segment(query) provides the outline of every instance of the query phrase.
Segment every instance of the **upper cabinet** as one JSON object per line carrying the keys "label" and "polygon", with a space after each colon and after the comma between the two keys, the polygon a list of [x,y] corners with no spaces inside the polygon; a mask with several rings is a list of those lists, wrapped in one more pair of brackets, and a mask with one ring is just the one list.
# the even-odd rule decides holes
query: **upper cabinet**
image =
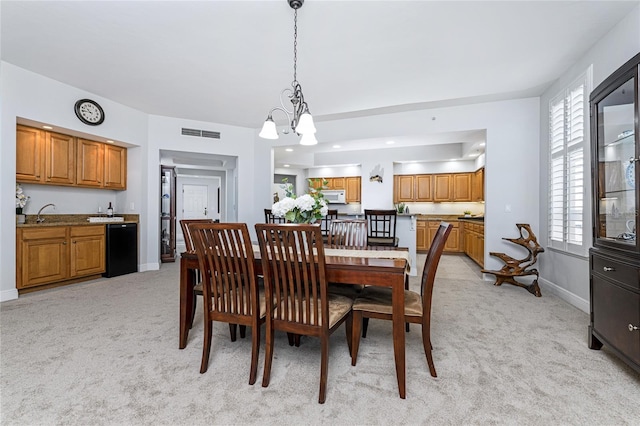
{"label": "upper cabinet", "polygon": [[481,168],[475,172],[472,177],[471,197],[471,201],[477,202],[484,201],[484,168]]}
{"label": "upper cabinet", "polygon": [[361,177],[357,176],[358,177],[341,177],[319,178],[311,178],[310,186],[315,189],[341,190],[345,190],[345,201],[348,203],[356,203],[361,202]]}
{"label": "upper cabinet", "polygon": [[403,202],[465,202],[472,201],[472,184],[474,173],[451,173],[447,174],[396,175],[394,175],[394,203]]}
{"label": "upper cabinet", "polygon": [[638,164],[640,160],[640,145],[638,131],[639,110],[638,103],[638,63],[616,72],[591,93],[591,128],[594,180],[592,185],[594,193],[594,246],[604,248],[612,248],[637,255],[640,251],[640,245],[635,235],[640,224],[638,216],[640,201],[640,187],[638,183]]}
{"label": "upper cabinet", "polygon": [[76,186],[122,190],[126,189],[127,152],[125,148],[117,146],[24,126],[18,124],[16,134],[16,181],[20,182],[72,186]]}

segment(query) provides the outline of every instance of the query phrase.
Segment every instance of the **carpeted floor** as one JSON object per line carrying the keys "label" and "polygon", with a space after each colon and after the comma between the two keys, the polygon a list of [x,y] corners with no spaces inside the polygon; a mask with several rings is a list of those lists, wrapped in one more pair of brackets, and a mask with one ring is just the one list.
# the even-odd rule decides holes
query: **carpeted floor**
{"label": "carpeted floor", "polygon": [[371,320],[368,337],[362,340],[356,368],[351,366],[343,329],[333,334],[331,341],[327,402],[323,405],[317,404],[319,381],[319,345],[316,339],[304,338],[299,348],[289,347],[284,335],[277,338],[270,387],[260,387],[264,357],[264,329],[257,385],[249,386],[250,338],[230,342],[227,324],[216,324],[209,371],[199,375],[202,344],[201,300],[187,348],[178,350],[178,264],[163,264],[161,270],[99,280],[26,295],[0,305],[0,424],[5,425],[193,425],[216,424],[416,424],[605,425],[640,424],[640,376],[605,349],[596,352],[587,348],[587,315],[543,290],[543,298],[536,298],[521,288],[510,286],[495,287],[481,279],[477,266],[463,256],[443,256],[435,285],[432,333],[437,379],[429,375],[417,326],[407,335],[407,399],[401,400],[398,395],[389,322]]}

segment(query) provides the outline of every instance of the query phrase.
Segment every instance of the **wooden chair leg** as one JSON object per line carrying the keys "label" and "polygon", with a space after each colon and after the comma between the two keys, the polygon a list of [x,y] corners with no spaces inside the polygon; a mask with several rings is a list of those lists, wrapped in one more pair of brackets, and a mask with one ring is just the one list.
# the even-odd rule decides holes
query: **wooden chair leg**
{"label": "wooden chair leg", "polygon": [[364,317],[362,321],[362,337],[365,338],[366,338],[367,330],[368,328],[369,318]]}
{"label": "wooden chair leg", "polygon": [[204,339],[203,352],[201,364],[200,373],[204,373],[207,371],[210,352],[211,343],[212,335],[212,323],[210,319],[206,317],[204,325]]}
{"label": "wooden chair leg", "polygon": [[295,334],[294,337],[295,346],[298,347],[300,346],[301,340],[301,335],[297,334]]}
{"label": "wooden chair leg", "polygon": [[361,329],[362,324],[363,320],[362,315],[362,311],[352,311],[353,318],[352,331],[351,354],[352,362],[352,366],[356,365],[359,346]]}
{"label": "wooden chair leg", "polygon": [[430,373],[432,377],[437,377],[432,355],[432,346],[430,340],[430,328],[429,324],[424,324],[423,322],[422,329],[422,333],[423,345]]}
{"label": "wooden chair leg", "polygon": [[237,338],[236,332],[237,328],[237,326],[238,325],[229,323],[230,337],[232,342],[235,342]]}
{"label": "wooden chair leg", "polygon": [[[254,325],[252,332],[252,352],[249,385],[254,385],[256,380],[257,374],[258,357],[259,353],[260,341],[260,325]],[[243,327],[244,327],[246,331],[246,326],[241,326],[241,332]]]}
{"label": "wooden chair leg", "polygon": [[248,328],[244,325],[240,325],[239,327],[240,333],[240,337],[244,339],[246,336],[246,328]]}
{"label": "wooden chair leg", "polygon": [[353,312],[350,312],[346,320],[345,328],[348,347],[349,352],[350,356],[352,352],[352,344],[353,322]]}
{"label": "wooden chair leg", "polygon": [[321,369],[320,380],[319,401],[320,405],[324,403],[326,399],[326,393],[328,370],[329,342],[329,337],[324,335],[321,339]]}
{"label": "wooden chair leg", "polygon": [[[409,276],[405,274],[405,290],[409,290]],[[407,333],[410,332],[410,323],[407,322],[405,325],[406,331]]]}
{"label": "wooden chair leg", "polygon": [[287,333],[288,340],[289,346],[294,346],[295,340],[295,335],[292,333]]}
{"label": "wooden chair leg", "polygon": [[195,314],[197,306],[197,296],[194,292],[193,294],[193,301],[192,306],[191,319],[189,328],[191,329],[192,328],[195,316]]}
{"label": "wooden chair leg", "polygon": [[262,387],[268,387],[270,380],[270,374],[272,363],[273,352],[274,340],[274,330],[271,329],[271,327],[267,326],[266,333],[265,363],[264,367],[263,376]]}

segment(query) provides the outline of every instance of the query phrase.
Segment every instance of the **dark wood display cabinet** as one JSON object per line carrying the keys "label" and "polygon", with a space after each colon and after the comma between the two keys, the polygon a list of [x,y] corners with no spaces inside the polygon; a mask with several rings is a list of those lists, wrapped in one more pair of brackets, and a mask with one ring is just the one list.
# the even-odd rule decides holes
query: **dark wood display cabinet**
{"label": "dark wood display cabinet", "polygon": [[593,178],[593,247],[590,251],[590,307],[589,348],[600,349],[603,344],[633,368],[640,373],[640,246],[636,234],[639,225],[640,187],[638,183],[640,163],[639,104],[640,80],[640,54],[638,54],[610,76],[592,92],[590,99]]}
{"label": "dark wood display cabinet", "polygon": [[160,200],[160,210],[161,214],[160,221],[160,244],[161,262],[174,262],[176,257],[176,181],[175,168],[168,166],[161,166]]}

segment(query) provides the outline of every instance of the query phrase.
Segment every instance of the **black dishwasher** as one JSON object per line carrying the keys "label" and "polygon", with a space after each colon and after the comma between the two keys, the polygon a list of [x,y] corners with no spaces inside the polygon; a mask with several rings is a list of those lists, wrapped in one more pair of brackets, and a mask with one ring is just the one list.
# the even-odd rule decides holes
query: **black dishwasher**
{"label": "black dishwasher", "polygon": [[120,223],[116,224],[106,224],[106,271],[103,276],[108,277],[112,277],[126,274],[138,271],[137,261],[138,257],[137,230],[137,223]]}

